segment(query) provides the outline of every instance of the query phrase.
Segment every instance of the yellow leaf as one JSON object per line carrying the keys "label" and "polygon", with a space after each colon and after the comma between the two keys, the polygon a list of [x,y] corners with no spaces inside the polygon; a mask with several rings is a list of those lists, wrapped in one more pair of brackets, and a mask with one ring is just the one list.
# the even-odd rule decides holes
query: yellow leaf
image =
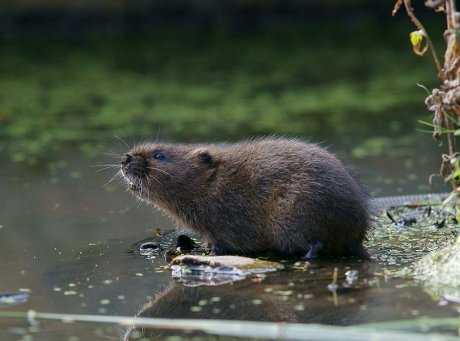
{"label": "yellow leaf", "polygon": [[419,30],[418,31],[414,31],[410,33],[410,40],[413,46],[415,46],[420,45],[424,38],[424,36],[423,31]]}
{"label": "yellow leaf", "polygon": [[428,49],[428,46],[425,41],[426,33],[422,30],[417,30],[419,31],[414,31],[410,33],[410,41],[412,45],[414,53],[421,56],[425,54]]}

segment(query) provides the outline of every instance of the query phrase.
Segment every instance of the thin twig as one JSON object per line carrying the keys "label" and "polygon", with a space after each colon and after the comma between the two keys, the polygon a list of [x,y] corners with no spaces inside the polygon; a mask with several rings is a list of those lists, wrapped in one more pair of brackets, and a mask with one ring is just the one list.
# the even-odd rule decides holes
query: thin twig
{"label": "thin twig", "polygon": [[407,14],[410,19],[416,27],[417,29],[421,30],[424,34],[427,41],[428,46],[436,67],[438,73],[438,77],[442,78],[441,77],[441,73],[442,69],[433,43],[428,33],[423,25],[415,15],[411,4],[411,0],[398,0],[393,11],[393,16],[401,6],[403,2]]}

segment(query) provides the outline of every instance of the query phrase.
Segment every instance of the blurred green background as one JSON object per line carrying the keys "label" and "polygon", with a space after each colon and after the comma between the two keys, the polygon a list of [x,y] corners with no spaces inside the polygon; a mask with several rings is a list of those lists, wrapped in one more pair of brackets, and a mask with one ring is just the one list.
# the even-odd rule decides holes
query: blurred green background
{"label": "blurred green background", "polygon": [[[14,161],[32,163],[45,159],[54,159],[71,148],[86,155],[96,155],[118,143],[118,137],[131,143],[145,139],[161,138],[183,141],[234,140],[257,135],[278,134],[301,137],[333,144],[349,151],[354,158],[401,152],[414,141],[417,128],[424,129],[416,120],[430,118],[423,105],[425,92],[415,84],[436,85],[435,70],[429,57],[418,58],[411,51],[408,35],[414,29],[403,12],[391,18],[393,1],[249,1],[104,1],[22,0],[0,5],[0,154]],[[419,0],[416,10],[432,35],[439,50],[443,49],[442,32],[444,25],[442,16],[431,13]]]}

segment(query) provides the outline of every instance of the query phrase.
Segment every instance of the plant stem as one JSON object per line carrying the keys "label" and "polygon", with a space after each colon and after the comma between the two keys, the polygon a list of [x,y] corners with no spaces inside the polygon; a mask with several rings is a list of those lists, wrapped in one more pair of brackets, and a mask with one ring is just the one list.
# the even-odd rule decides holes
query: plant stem
{"label": "plant stem", "polygon": [[[378,323],[370,325],[361,325],[346,327],[313,324],[260,322],[256,321],[185,319],[152,318],[117,316],[46,313],[32,311],[24,312],[0,311],[0,318],[7,318],[26,319],[32,324],[40,320],[55,320],[62,323],[81,322],[116,324],[133,328],[145,328],[163,330],[173,330],[187,332],[194,330],[213,335],[236,337],[247,339],[252,338],[291,340],[315,340],[334,341],[338,340],[349,341],[371,340],[378,341],[390,340],[395,341],[420,341],[441,340],[445,341],[458,340],[455,336],[426,333],[422,334],[411,332],[414,326],[425,325],[429,322],[432,327],[441,326],[453,328],[458,326],[458,318],[442,319],[428,319],[409,321],[401,321],[405,324],[400,324],[395,320],[396,326],[386,327],[385,323],[381,327]],[[125,335],[129,335],[130,328]]]}
{"label": "plant stem", "polygon": [[433,43],[425,28],[415,15],[411,4],[411,0],[404,0],[404,4],[406,11],[406,12],[410,19],[416,27],[424,33],[427,40],[427,43],[436,67],[438,73],[438,77],[440,77],[442,69]]}

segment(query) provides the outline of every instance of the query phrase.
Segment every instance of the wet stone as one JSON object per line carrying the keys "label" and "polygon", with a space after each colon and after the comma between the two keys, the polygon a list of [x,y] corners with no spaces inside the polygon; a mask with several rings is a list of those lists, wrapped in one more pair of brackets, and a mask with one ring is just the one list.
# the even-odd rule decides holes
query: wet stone
{"label": "wet stone", "polygon": [[179,256],[173,259],[170,265],[172,272],[172,276],[180,281],[187,286],[211,285],[211,286],[224,284],[242,280],[250,276],[264,273],[277,271],[285,268],[281,263],[239,256],[210,256],[186,255],[184,256]]}
{"label": "wet stone", "polygon": [[201,254],[210,252],[201,246],[196,235],[190,232],[179,229],[175,230],[167,230],[163,231],[156,229],[155,235],[140,241],[132,245],[130,249],[130,252],[139,254],[149,259],[153,259],[157,256],[160,256],[170,262],[175,257],[184,253]]}

